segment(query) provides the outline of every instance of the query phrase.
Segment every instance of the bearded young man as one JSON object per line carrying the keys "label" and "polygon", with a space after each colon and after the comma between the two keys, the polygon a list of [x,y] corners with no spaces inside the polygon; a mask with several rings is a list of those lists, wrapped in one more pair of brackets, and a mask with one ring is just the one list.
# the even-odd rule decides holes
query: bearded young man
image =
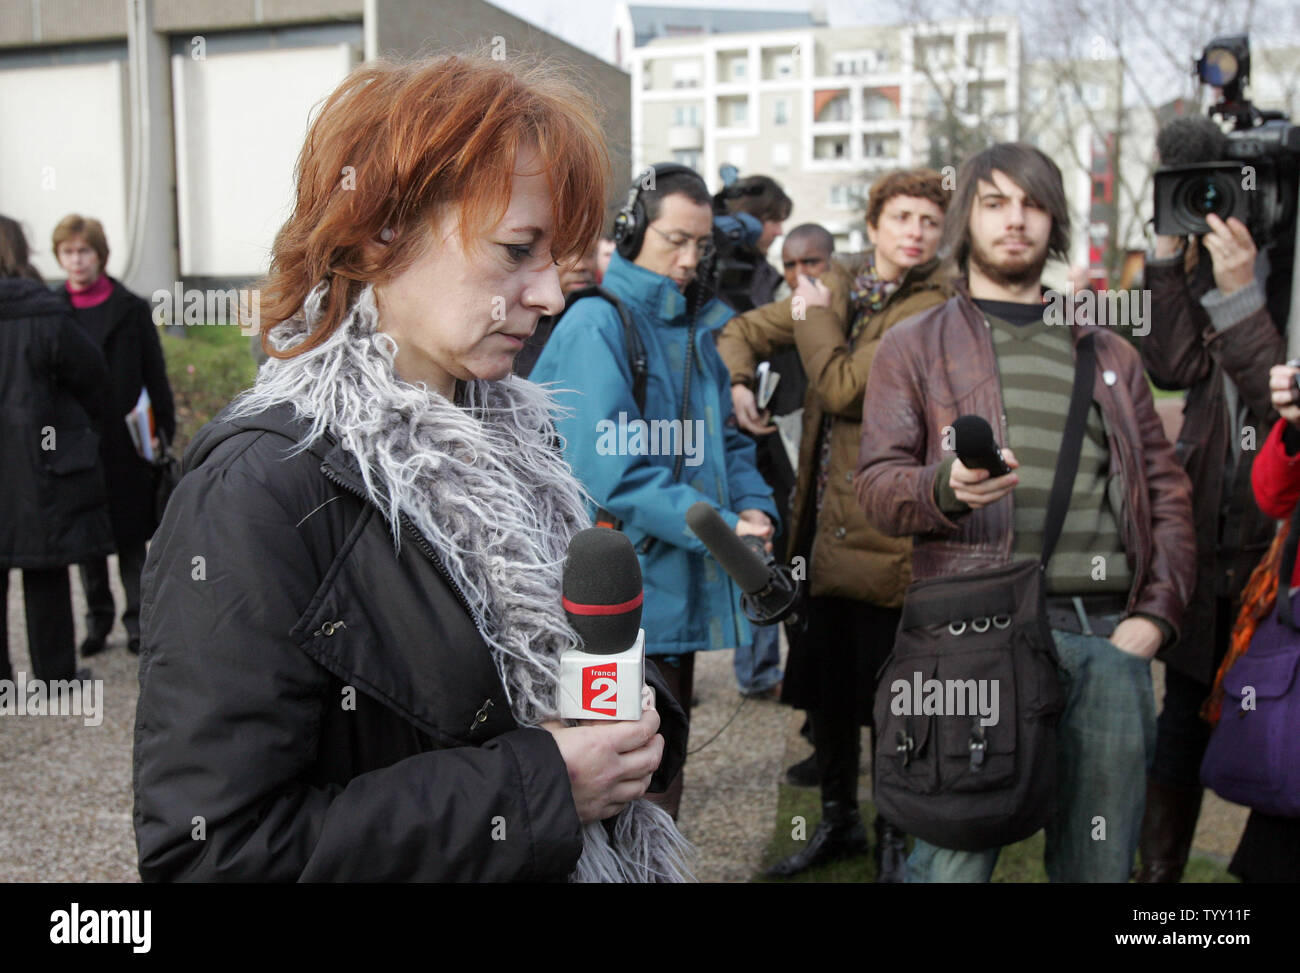
{"label": "bearded young man", "polygon": [[[1075,346],[1084,333],[1095,334],[1096,378],[1065,524],[1047,570],[1048,617],[1057,650],[1066,703],[1059,723],[1057,807],[1046,833],[1045,866],[1053,882],[1125,882],[1129,876],[1143,814],[1146,770],[1154,752],[1155,718],[1149,659],[1176,638],[1196,574],[1189,484],[1161,428],[1138,354],[1114,329],[1046,324],[1040,276],[1048,256],[1064,258],[1069,246],[1069,217],[1059,169],[1045,154],[1027,145],[1001,143],[964,163],[945,227],[945,242],[961,272],[956,297],[893,328],[880,344],[866,392],[856,490],[869,522],[888,535],[913,535],[913,578],[918,581],[1040,558],[1045,516],[1074,377]],[[917,840],[908,863],[908,881],[988,882],[1001,848],[957,852]],[[1001,455],[1012,472],[996,477],[967,467],[946,448],[945,428],[967,413],[987,419],[1004,447]]]}

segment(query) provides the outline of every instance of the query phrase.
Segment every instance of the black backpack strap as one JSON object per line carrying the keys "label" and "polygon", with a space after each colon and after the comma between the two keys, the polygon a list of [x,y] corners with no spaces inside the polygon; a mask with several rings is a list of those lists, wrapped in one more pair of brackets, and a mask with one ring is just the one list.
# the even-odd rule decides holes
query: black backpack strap
{"label": "black backpack strap", "polygon": [[1049,562],[1060,535],[1066,516],[1076,477],[1088,412],[1091,405],[1096,366],[1095,335],[1087,333],[1077,342],[1074,380],[1065,428],[1047,508],[1041,564],[1045,567]]}
{"label": "black backpack strap", "polygon": [[634,401],[639,411],[644,414],[648,376],[648,357],[643,343],[632,321],[630,314],[622,303],[613,293],[597,284],[574,292],[566,299],[566,310],[579,300],[588,297],[599,297],[613,305],[620,318],[624,334],[625,349],[633,383],[632,389]]}
{"label": "black backpack strap", "polygon": [[1300,626],[1295,623],[1291,607],[1290,589],[1297,558],[1297,553],[1300,548],[1300,503],[1298,503],[1292,515],[1280,559],[1276,598],[1278,619],[1293,630],[1300,630]]}
{"label": "black backpack strap", "polygon": [[[627,360],[632,377],[632,393],[638,412],[644,415],[648,377],[648,357],[643,343],[626,308],[614,294],[599,285],[593,285],[571,293],[566,300],[566,310],[579,300],[589,297],[598,297],[613,305],[622,323]],[[608,527],[616,530],[621,528],[621,521],[610,512],[602,507],[597,509],[594,520],[596,526]]]}

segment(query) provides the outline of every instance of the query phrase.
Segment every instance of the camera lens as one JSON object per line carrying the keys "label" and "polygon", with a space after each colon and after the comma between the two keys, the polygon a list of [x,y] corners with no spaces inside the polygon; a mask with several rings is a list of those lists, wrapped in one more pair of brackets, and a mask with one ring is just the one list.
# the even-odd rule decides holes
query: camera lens
{"label": "camera lens", "polygon": [[1188,208],[1199,217],[1204,217],[1210,214],[1220,214],[1228,208],[1229,196],[1222,190],[1217,181],[1212,177],[1207,177],[1196,181],[1190,185],[1187,194],[1187,200]]}

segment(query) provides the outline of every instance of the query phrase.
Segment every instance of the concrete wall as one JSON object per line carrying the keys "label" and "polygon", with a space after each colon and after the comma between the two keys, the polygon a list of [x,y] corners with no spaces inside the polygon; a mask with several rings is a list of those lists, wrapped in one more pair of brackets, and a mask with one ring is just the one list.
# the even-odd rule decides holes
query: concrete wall
{"label": "concrete wall", "polygon": [[293,168],[314,109],[354,67],[350,44],[329,46],[208,55],[203,61],[180,55],[172,56],[174,122],[176,137],[177,203],[180,237],[180,271],[183,276],[234,277],[266,273],[273,238],[291,211],[294,194]]}
{"label": "concrete wall", "polygon": [[494,38],[501,37],[507,56],[514,53],[540,54],[575,68],[582,86],[605,109],[602,124],[609,147],[612,169],[611,217],[617,207],[612,204],[626,198],[626,183],[631,172],[631,80],[629,74],[481,0],[458,0],[454,3],[432,3],[427,0],[366,0],[367,57],[388,54],[402,56],[449,51],[492,50]]}
{"label": "concrete wall", "polygon": [[[127,0],[0,0],[0,48],[125,38],[127,32]],[[154,19],[157,31],[172,32],[246,28],[280,23],[313,22],[335,19],[361,20],[363,0],[154,0]]]}
{"label": "concrete wall", "polygon": [[128,251],[126,177],[125,60],[113,59],[96,63],[0,70],[0,132],[5,133],[0,159],[0,212],[23,223],[36,267],[46,278],[64,276],[50,250],[51,231],[62,217],[75,211],[102,221],[110,246],[108,272],[116,276],[122,272]]}

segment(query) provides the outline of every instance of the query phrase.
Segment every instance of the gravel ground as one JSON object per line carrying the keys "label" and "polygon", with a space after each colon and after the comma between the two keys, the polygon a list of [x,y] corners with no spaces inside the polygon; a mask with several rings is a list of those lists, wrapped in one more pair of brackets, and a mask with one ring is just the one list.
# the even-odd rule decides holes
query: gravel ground
{"label": "gravel ground", "polygon": [[[110,638],[108,651],[87,661],[94,679],[103,681],[102,724],[88,727],[82,717],[0,717],[0,881],[138,882],[132,824],[131,749],[137,691],[137,659],[125,651],[126,633],[118,622]],[[705,882],[745,882],[754,875],[775,826],[777,783],[786,767],[811,752],[798,733],[802,714],[768,700],[741,700],[736,688],[730,652],[705,652],[696,659],[696,690],[699,700],[692,713],[691,749],[703,748],[689,756],[679,825],[697,849],[696,877]],[[1207,792],[1194,852],[1226,861],[1234,850],[1248,812]],[[15,673],[29,670],[19,571],[10,572],[8,607],[10,660]],[[84,599],[75,570],[72,579],[78,643],[83,636]],[[869,747],[864,733],[863,797],[870,794]],[[114,560],[110,572],[119,606],[123,603]],[[1157,699],[1161,694],[1161,666],[1157,663]]]}

